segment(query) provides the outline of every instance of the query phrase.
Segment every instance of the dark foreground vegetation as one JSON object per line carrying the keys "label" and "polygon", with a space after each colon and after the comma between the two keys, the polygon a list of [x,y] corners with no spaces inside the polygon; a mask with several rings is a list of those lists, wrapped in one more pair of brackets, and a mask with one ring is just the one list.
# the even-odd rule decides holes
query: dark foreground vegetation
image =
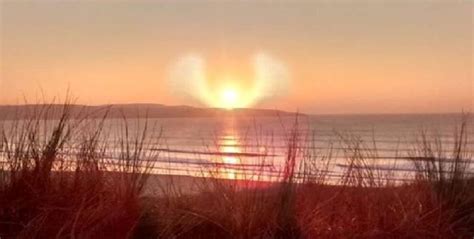
{"label": "dark foreground vegetation", "polygon": [[105,143],[104,119],[72,118],[66,103],[59,119],[50,124],[45,120],[50,111],[47,106],[31,115],[29,119],[5,122],[0,132],[1,165],[0,176],[0,238],[472,238],[474,234],[474,182],[468,173],[473,161],[467,140],[466,119],[455,132],[455,141],[448,154],[441,140],[421,134],[419,142],[414,146],[412,157],[415,170],[411,181],[397,182],[383,176],[390,173],[371,168],[370,156],[375,154],[356,138],[344,138],[347,149],[343,151],[349,165],[336,184],[326,176],[325,166],[332,156],[331,152],[317,154],[299,151],[300,137],[295,129],[288,131],[288,145],[285,168],[276,182],[264,184],[247,181],[230,181],[213,177],[196,180],[197,193],[182,192],[178,185],[157,183],[157,195],[144,193],[157,152],[147,150],[148,144],[158,139],[160,135],[148,135],[149,125],[141,125],[141,133],[130,133],[126,119],[112,146],[118,148],[112,161],[107,150],[111,143]]}

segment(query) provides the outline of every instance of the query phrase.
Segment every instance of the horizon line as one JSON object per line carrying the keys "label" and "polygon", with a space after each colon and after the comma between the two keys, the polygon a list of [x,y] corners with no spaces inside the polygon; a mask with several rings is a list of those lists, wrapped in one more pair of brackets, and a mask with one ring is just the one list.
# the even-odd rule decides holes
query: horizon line
{"label": "horizon line", "polygon": [[[135,103],[121,103],[99,104],[70,103],[68,104],[73,106],[94,107],[133,106],[150,106],[173,107],[186,107],[198,109],[209,109],[226,111],[230,112],[236,110],[251,110],[274,111],[279,111],[285,113],[306,115],[307,116],[333,116],[356,115],[362,116],[379,115],[445,115],[453,115],[466,114],[470,116],[471,112],[462,110],[458,112],[450,111],[452,112],[398,112],[394,113],[388,112],[353,112],[331,113],[309,113],[298,111],[299,110],[294,111],[284,110],[276,108],[261,108],[255,107],[236,108],[230,109],[214,107],[198,106],[182,104],[172,105],[157,103],[142,103],[139,102]],[[21,104],[0,104],[0,107],[13,107],[36,106],[48,105],[53,106],[60,106],[65,104],[63,103],[25,103]]]}

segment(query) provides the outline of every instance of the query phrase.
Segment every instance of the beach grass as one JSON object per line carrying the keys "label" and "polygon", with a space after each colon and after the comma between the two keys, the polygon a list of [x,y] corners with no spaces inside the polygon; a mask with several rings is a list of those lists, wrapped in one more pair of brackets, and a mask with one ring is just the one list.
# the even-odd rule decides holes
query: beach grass
{"label": "beach grass", "polygon": [[[209,173],[207,177],[184,180],[182,176],[159,176],[151,174],[158,151],[147,150],[147,144],[159,141],[160,135],[149,135],[155,131],[148,124],[136,125],[137,130],[128,130],[131,123],[124,118],[113,143],[107,141],[109,133],[106,125],[107,111],[102,118],[72,117],[67,101],[60,113],[61,117],[52,123],[48,119],[52,109],[45,106],[33,113],[29,112],[27,119],[9,121],[0,131],[0,148],[3,156],[0,173],[0,238],[7,238],[472,238],[474,234],[474,181],[469,171],[473,160],[468,142],[467,119],[463,119],[453,135],[454,142],[449,153],[440,139],[422,131],[409,157],[413,163],[413,175],[410,181],[396,181],[386,175],[396,174],[396,168],[381,171],[376,166],[377,150],[356,136],[341,135],[340,140],[344,147],[344,157],[348,165],[338,178],[329,177],[327,170],[334,157],[330,146],[326,152],[301,151],[304,140],[298,129],[299,124],[297,116],[293,127],[286,134],[287,143],[285,164],[277,179],[270,182],[259,182],[248,180],[227,180]],[[183,184],[194,184],[192,192],[183,189]],[[109,148],[114,146],[115,159],[110,159]],[[146,193],[151,184],[156,193]]]}

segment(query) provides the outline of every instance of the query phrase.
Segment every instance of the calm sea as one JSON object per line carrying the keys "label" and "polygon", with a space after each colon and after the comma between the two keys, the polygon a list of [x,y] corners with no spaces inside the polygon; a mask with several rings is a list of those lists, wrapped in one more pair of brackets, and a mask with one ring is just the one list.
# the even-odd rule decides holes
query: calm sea
{"label": "calm sea", "polygon": [[[286,161],[293,131],[297,131],[297,162],[306,162],[296,167],[301,174],[304,169],[313,173],[327,171],[328,176],[338,178],[354,157],[356,148],[360,148],[365,161],[363,167],[371,167],[383,172],[397,172],[393,178],[403,178],[413,170],[413,161],[406,157],[423,156],[415,152],[420,148],[421,135],[424,132],[430,142],[440,141],[446,158],[448,159],[454,145],[456,128],[460,128],[462,117],[458,114],[445,114],[443,115],[348,115],[324,116],[280,117],[181,118],[149,119],[147,124],[156,126],[154,137],[159,136],[159,141],[148,148],[160,153],[154,168],[156,173],[187,175],[205,175],[211,172],[227,178],[262,178],[279,176]],[[467,132],[468,138],[467,151],[471,151],[474,141],[471,141],[474,131],[468,127]],[[473,119],[467,118],[468,124]],[[112,125],[118,121],[110,121]]]}
{"label": "calm sea", "polygon": [[[305,171],[315,174],[325,172],[326,176],[336,178],[341,175],[355,157],[362,155],[366,162],[359,167],[371,167],[381,172],[392,172],[389,176],[395,179],[402,179],[410,175],[414,167],[413,162],[406,157],[421,156],[415,153],[419,146],[422,132],[426,133],[428,140],[434,142],[437,138],[442,144],[443,157],[449,157],[455,141],[454,137],[456,128],[459,129],[462,117],[458,114],[445,114],[441,115],[353,115],[278,117],[176,118],[138,119],[128,119],[129,135],[136,135],[147,121],[149,139],[145,148],[153,157],[153,173],[162,174],[205,176],[211,174],[226,178],[239,179],[271,179],[281,175],[281,171],[288,159],[289,144],[296,135],[296,151],[297,172],[301,174]],[[104,138],[110,146],[110,162],[114,161],[118,138],[123,135],[119,128],[124,125],[122,120],[112,119],[106,121]],[[468,134],[467,151],[472,152],[474,130],[470,128],[472,117],[468,117]],[[4,123],[4,127],[8,128],[9,123]]]}

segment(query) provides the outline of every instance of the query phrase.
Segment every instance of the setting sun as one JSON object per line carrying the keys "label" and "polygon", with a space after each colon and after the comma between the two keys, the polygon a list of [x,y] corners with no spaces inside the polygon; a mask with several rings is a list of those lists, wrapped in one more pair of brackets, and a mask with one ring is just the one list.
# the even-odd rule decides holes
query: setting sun
{"label": "setting sun", "polygon": [[229,109],[233,109],[239,107],[239,92],[234,88],[227,88],[223,90],[222,90],[220,98],[221,106],[223,108]]}

